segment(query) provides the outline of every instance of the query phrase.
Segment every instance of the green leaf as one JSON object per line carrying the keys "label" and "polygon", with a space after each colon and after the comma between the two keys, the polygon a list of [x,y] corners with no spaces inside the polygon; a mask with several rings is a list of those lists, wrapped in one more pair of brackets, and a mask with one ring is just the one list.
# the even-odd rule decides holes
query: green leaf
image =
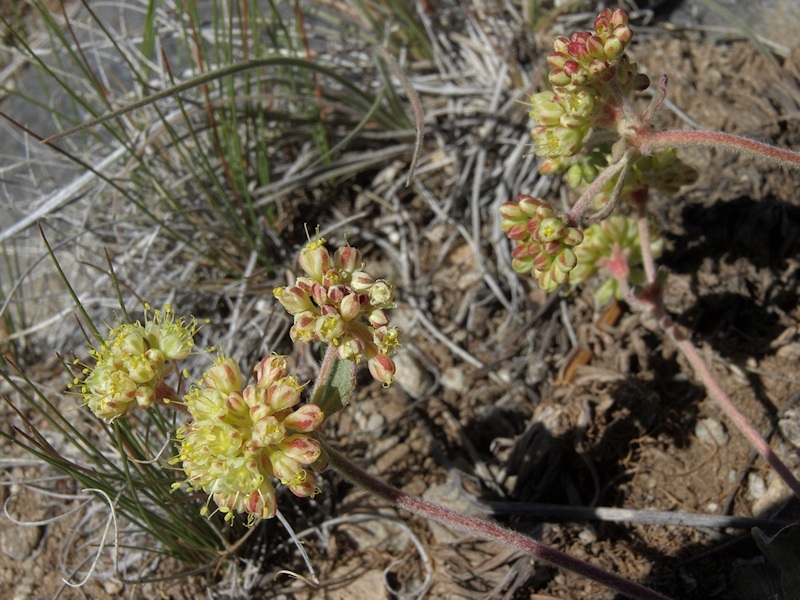
{"label": "green leaf", "polygon": [[336,347],[332,344],[328,346],[312,397],[312,402],[321,408],[326,418],[332,414],[340,410],[348,405],[356,384],[356,366],[353,361],[345,360],[339,360],[336,355]]}

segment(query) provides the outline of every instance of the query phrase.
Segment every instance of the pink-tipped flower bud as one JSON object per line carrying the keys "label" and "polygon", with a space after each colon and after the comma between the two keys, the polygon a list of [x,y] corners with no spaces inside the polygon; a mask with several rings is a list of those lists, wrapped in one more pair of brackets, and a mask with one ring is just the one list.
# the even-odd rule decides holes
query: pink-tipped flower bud
{"label": "pink-tipped flower bud", "polygon": [[568,274],[577,264],[577,258],[574,252],[570,248],[565,248],[556,256],[555,264],[559,270],[566,274]]}
{"label": "pink-tipped flower bud", "polygon": [[[557,53],[566,55],[567,54],[570,41],[567,37],[559,36],[554,39],[553,46],[556,54]],[[549,54],[548,57],[549,60]]]}
{"label": "pink-tipped flower bud", "polygon": [[340,269],[348,273],[352,273],[361,267],[362,261],[362,257],[360,251],[350,246],[346,246],[336,249],[334,256],[334,264],[337,269]]}
{"label": "pink-tipped flower bud", "polygon": [[565,62],[569,59],[569,55],[563,52],[552,52],[547,55],[546,60],[549,66],[554,69],[560,69],[564,67]]}
{"label": "pink-tipped flower bud", "polygon": [[322,423],[324,419],[324,414],[317,404],[304,404],[295,411],[288,415],[283,421],[283,425],[289,429],[306,433],[316,430]]}
{"label": "pink-tipped flower bud", "polygon": [[302,498],[307,497],[312,497],[319,493],[320,489],[317,484],[317,478],[316,474],[310,471],[306,471],[305,475],[305,479],[301,482],[288,486],[290,490],[294,495]]}
{"label": "pink-tipped flower bud", "polygon": [[622,8],[614,10],[609,19],[611,24],[615,26],[624,25],[628,25],[629,19],[627,14]]}
{"label": "pink-tipped flower bud", "polygon": [[298,258],[298,265],[308,276],[316,281],[321,282],[323,277],[323,273],[331,268],[330,256],[324,244],[324,239],[314,241],[310,242],[302,249]]}
{"label": "pink-tipped flower bud", "polygon": [[287,357],[280,355],[275,354],[263,357],[254,368],[254,377],[258,386],[266,389],[276,381],[282,378],[286,375],[288,368]]}
{"label": "pink-tipped flower bud", "polygon": [[559,88],[564,87],[571,84],[572,80],[571,76],[567,74],[564,68],[558,68],[551,71],[548,77],[550,83],[555,87]]}
{"label": "pink-tipped flower bud", "polygon": [[316,333],[316,323],[317,317],[311,310],[294,315],[294,324],[290,331],[290,336],[292,340],[296,342],[309,343],[313,341]]}
{"label": "pink-tipped flower bud", "polygon": [[605,55],[609,60],[614,60],[624,53],[625,49],[625,45],[619,37],[611,36],[606,41],[603,47]]}
{"label": "pink-tipped flower bud", "polygon": [[395,366],[393,360],[384,354],[377,353],[372,357],[368,359],[368,368],[373,378],[387,386],[391,385],[393,381],[395,373]]}
{"label": "pink-tipped flower bud", "polygon": [[273,295],[290,314],[295,314],[299,312],[310,310],[313,306],[310,298],[310,294],[297,286],[276,287],[273,291]]}
{"label": "pink-tipped flower bud", "polygon": [[363,293],[367,292],[375,282],[374,278],[365,272],[356,270],[352,275],[350,284],[356,292]]}
{"label": "pink-tipped flower bud", "polygon": [[286,376],[271,385],[267,393],[267,401],[272,412],[278,412],[294,406],[299,402],[302,387],[294,376]]}
{"label": "pink-tipped flower bud", "polygon": [[598,35],[593,35],[588,38],[586,42],[587,56],[594,58],[601,58],[604,54],[604,45],[603,41]]}
{"label": "pink-tipped flower bud", "polygon": [[226,358],[208,369],[205,373],[202,380],[203,384],[210,388],[215,389],[227,395],[241,390],[243,379],[237,362],[231,358]]}
{"label": "pink-tipped flower bud", "polygon": [[343,321],[346,322],[352,321],[361,315],[363,310],[369,306],[369,298],[367,294],[359,293],[350,293],[341,300],[340,307],[341,316]]}

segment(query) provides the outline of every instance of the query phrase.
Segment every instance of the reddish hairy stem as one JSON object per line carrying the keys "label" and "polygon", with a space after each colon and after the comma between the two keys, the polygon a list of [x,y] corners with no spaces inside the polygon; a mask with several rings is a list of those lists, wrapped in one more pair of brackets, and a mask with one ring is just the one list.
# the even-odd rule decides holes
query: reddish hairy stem
{"label": "reddish hairy stem", "polygon": [[415,514],[450,527],[454,527],[479,537],[500,543],[520,550],[535,558],[546,561],[558,567],[572,571],[632,597],[642,600],[668,600],[668,598],[650,589],[599,568],[565,553],[540,543],[527,536],[485,520],[463,514],[410,495],[379,480],[358,467],[322,440],[317,437],[330,459],[330,465],[348,480],[392,502],[397,506]]}
{"label": "reddish hairy stem", "polygon": [[800,167],[800,153],[743,137],[725,133],[712,131],[675,131],[653,132],[648,129],[642,129],[631,140],[632,144],[643,154],[650,155],[656,150],[661,148],[698,146],[742,153],[788,166]]}
{"label": "reddish hairy stem", "polygon": [[706,362],[692,342],[685,336],[680,333],[663,307],[661,290],[655,286],[656,281],[655,262],[649,245],[649,231],[644,207],[639,207],[640,212],[638,222],[643,262],[647,273],[648,284],[658,294],[644,299],[632,298],[632,305],[636,306],[653,317],[663,332],[669,337],[690,363],[696,374],[702,381],[707,392],[750,443],[772,467],[796,495],[800,499],[800,483],[783,461],[777,456],[767,442],[733,403],[714,376]]}
{"label": "reddish hairy stem", "polygon": [[[586,210],[605,184],[626,167],[630,158],[626,153],[622,158],[604,169],[586,190],[579,199],[566,217],[567,225],[573,227],[578,227]],[[610,198],[616,203],[616,198]]]}
{"label": "reddish hairy stem", "polygon": [[659,323],[662,329],[670,338],[691,364],[696,374],[702,381],[709,395],[720,407],[748,441],[771,466],[791,489],[796,496],[800,499],[800,483],[783,461],[777,456],[768,443],[733,403],[721,387],[695,346],[687,339],[678,332],[676,326],[667,319],[660,319]]}

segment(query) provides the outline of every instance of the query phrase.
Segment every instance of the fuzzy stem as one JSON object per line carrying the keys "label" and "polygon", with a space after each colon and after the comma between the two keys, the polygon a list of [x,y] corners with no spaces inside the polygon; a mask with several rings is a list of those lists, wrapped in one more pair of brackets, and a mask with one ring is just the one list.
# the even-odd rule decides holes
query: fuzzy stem
{"label": "fuzzy stem", "polygon": [[648,129],[641,129],[631,140],[634,146],[644,155],[650,155],[656,150],[661,148],[682,147],[709,147],[728,151],[737,152],[764,159],[787,166],[800,167],[800,153],[739,136],[715,131],[675,131],[653,132]]}
{"label": "fuzzy stem", "polygon": [[[632,304],[653,318],[664,333],[668,336],[687,359],[704,385],[708,394],[718,405],[754,448],[773,468],[798,498],[800,498],[800,483],[783,461],[777,456],[767,442],[733,403],[730,398],[724,391],[695,346],[686,336],[680,333],[663,306],[661,290],[656,283],[655,265],[648,238],[640,237],[642,257],[646,269],[649,262],[653,267],[653,274],[648,272],[647,277],[651,293],[640,299],[629,294]],[[647,235],[646,218],[639,217],[639,232],[642,237],[642,222],[644,219],[645,235]]]}
{"label": "fuzzy stem", "polygon": [[656,270],[654,257],[650,248],[650,234],[647,212],[643,203],[637,203],[637,225],[638,229],[642,260],[648,284],[653,285],[656,280]]}
{"label": "fuzzy stem", "polygon": [[[626,167],[629,161],[629,156],[627,153],[619,160],[605,168],[584,192],[566,217],[567,226],[578,227],[586,210],[605,184]],[[612,196],[612,200],[616,203],[616,198]]]}
{"label": "fuzzy stem", "polygon": [[355,465],[323,440],[317,438],[330,458],[330,465],[349,481],[371,492],[392,502],[397,506],[415,514],[450,527],[454,527],[482,538],[501,543],[522,551],[533,557],[579,574],[632,597],[642,600],[669,600],[665,596],[565,553],[540,543],[525,535],[482,519],[463,514],[408,494],[381,481]]}
{"label": "fuzzy stem", "polygon": [[709,395],[720,407],[748,441],[771,466],[778,474],[798,498],[800,498],[800,483],[787,466],[775,453],[767,442],[733,403],[714,376],[705,361],[691,341],[681,334],[669,319],[659,319],[659,323],[662,329],[683,354],[692,366],[696,374],[702,381]]}

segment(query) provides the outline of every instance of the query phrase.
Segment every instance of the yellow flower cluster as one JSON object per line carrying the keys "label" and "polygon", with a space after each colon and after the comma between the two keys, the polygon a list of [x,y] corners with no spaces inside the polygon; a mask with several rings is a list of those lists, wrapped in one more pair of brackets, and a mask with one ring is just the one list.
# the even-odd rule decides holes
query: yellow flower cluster
{"label": "yellow flower cluster", "polygon": [[124,323],[111,330],[99,349],[90,349],[90,354],[96,361],[95,367],[82,369],[85,376],[80,388],[86,403],[95,415],[105,420],[111,421],[128,413],[137,406],[145,408],[164,398],[160,385],[164,376],[170,369],[169,361],[179,360],[188,357],[194,346],[194,338],[198,325],[193,317],[188,323],[182,318],[176,318],[171,306],[165,306],[163,310],[156,310],[151,319],[146,312],[145,322]]}
{"label": "yellow flower cluster", "polygon": [[276,478],[298,497],[313,496],[319,491],[315,474],[307,468],[321,459],[320,443],[306,435],[319,427],[325,416],[316,404],[303,404],[298,407],[302,387],[294,376],[288,375],[286,357],[274,355],[263,358],[254,369],[255,383],[242,388],[243,380],[238,364],[232,358],[221,359],[205,373],[202,379],[185,398],[192,421],[177,432],[181,450],[172,463],[181,462],[187,477],[185,481],[174,484],[175,488],[188,484],[190,491],[197,489],[206,492],[229,522],[237,512],[247,514],[251,525],[256,519],[273,517],[277,509],[276,493],[271,479]]}
{"label": "yellow flower cluster", "polygon": [[324,245],[324,238],[311,242],[301,251],[298,262],[305,275],[297,278],[294,285],[276,288],[273,295],[295,319],[290,334],[293,341],[306,343],[317,342],[333,343],[336,347],[338,359],[359,362],[366,357],[371,376],[388,386],[392,383],[396,367],[390,357],[399,345],[399,329],[390,326],[386,310],[395,307],[393,288],[387,280],[373,278],[365,272],[360,251],[350,246],[339,247],[332,257]]}

